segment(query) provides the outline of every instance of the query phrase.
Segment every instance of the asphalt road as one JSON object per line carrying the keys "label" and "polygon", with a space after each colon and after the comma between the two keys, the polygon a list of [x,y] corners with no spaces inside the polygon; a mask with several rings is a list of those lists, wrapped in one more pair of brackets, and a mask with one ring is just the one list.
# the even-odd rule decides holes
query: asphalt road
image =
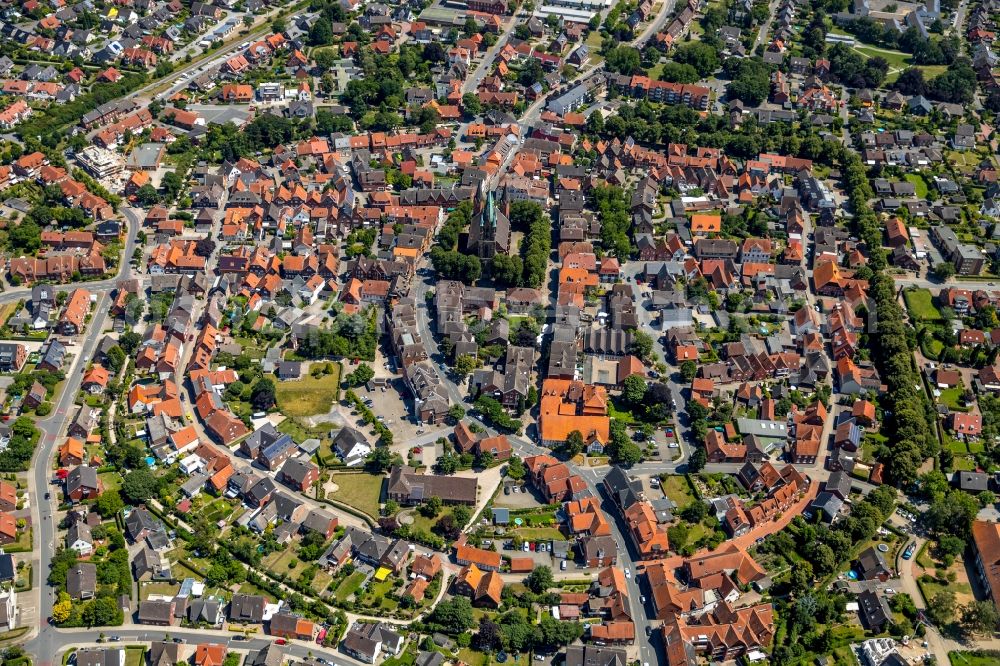
{"label": "asphalt road", "polygon": [[[48,573],[52,556],[57,548],[54,523],[61,488],[50,485],[53,454],[59,440],[76,409],[74,402],[82,380],[82,373],[102,337],[109,310],[109,292],[120,279],[128,279],[131,275],[131,257],[137,242],[137,233],[143,219],[142,211],[126,208],[123,212],[128,221],[128,235],[118,273],[115,277],[99,281],[55,286],[59,292],[84,287],[97,295],[79,352],[67,372],[67,380],[50,416],[36,422],[41,434],[29,472],[29,478],[33,480],[32,522],[35,527],[33,552],[38,554],[34,574],[38,577],[32,589],[39,626],[25,647],[43,664],[51,663],[57,651],[66,640],[59,637],[60,631],[48,623],[54,600],[54,590],[43,583]],[[30,289],[20,288],[0,294],[0,302],[9,302],[30,296]],[[44,494],[47,490],[52,493],[54,499],[44,500]]]}
{"label": "asphalt road", "polygon": [[[54,523],[58,502],[56,498],[61,492],[61,488],[49,484],[52,474],[50,464],[58,441],[75,410],[74,400],[79,390],[86,362],[93,354],[102,335],[108,312],[109,295],[102,293],[98,297],[79,353],[68,371],[68,377],[51,415],[37,422],[41,436],[29,473],[35,494],[35,500],[32,504],[32,521],[36,528],[34,532],[37,540],[34,547],[39,556],[35,572],[38,577],[31,594],[35,595],[38,620],[41,625],[37,634],[25,645],[42,663],[51,662],[62,641],[58,635],[59,631],[46,622],[51,615],[55,589],[43,584],[49,570],[51,560],[56,548]],[[50,488],[54,498],[47,501],[43,499],[46,488]]]}

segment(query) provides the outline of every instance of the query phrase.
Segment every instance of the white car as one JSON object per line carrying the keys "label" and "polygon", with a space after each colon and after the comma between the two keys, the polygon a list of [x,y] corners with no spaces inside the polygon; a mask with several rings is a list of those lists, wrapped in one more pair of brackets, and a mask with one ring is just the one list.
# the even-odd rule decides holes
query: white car
{"label": "white car", "polygon": [[630,579],[631,577],[631,573],[630,569],[626,568],[625,571],[625,575],[627,579]]}

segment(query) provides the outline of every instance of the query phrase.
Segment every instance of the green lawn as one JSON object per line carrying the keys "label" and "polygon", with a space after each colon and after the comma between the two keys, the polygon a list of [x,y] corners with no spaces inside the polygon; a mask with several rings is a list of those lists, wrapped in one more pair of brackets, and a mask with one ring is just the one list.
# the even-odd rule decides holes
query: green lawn
{"label": "green lawn", "polygon": [[338,364],[333,364],[334,372],[327,375],[321,375],[317,378],[306,376],[299,380],[287,381],[281,381],[275,380],[277,403],[280,410],[287,416],[309,416],[327,413],[336,398],[339,391],[340,374]]}
{"label": "green lawn", "polygon": [[106,472],[98,475],[99,482],[104,491],[121,489],[121,475],[116,472]]}
{"label": "green lawn", "polygon": [[269,602],[274,602],[275,600],[272,595],[252,583],[248,581],[241,584],[238,590],[239,593],[253,595],[258,595],[263,596],[268,599]]}
{"label": "green lawn", "polygon": [[261,349],[258,343],[252,339],[244,337],[234,337],[234,341],[243,348],[243,353],[248,357],[252,359],[262,359],[265,355],[265,350]]}
{"label": "green lawn", "polygon": [[941,390],[941,394],[939,400],[940,403],[946,405],[953,411],[968,411],[968,407],[961,404],[960,399],[964,391],[963,387],[959,386]]}
{"label": "green lawn", "polygon": [[969,449],[966,443],[964,442],[949,438],[946,438],[945,447],[948,450],[958,455],[964,455],[969,453]]}
{"label": "green lawn", "polygon": [[526,540],[530,541],[543,540],[564,540],[565,536],[557,528],[532,527],[516,528],[514,532]]}
{"label": "green lawn", "polygon": [[608,401],[609,416],[630,425],[636,424],[636,420],[632,413],[625,407],[624,400],[620,397],[611,397]]}
{"label": "green lawn", "polygon": [[947,653],[951,666],[994,666],[1000,662],[1000,651],[954,651]]}
{"label": "green lawn", "polygon": [[331,480],[339,486],[337,491],[329,494],[329,498],[354,507],[374,518],[378,517],[380,511],[379,507],[383,480],[383,476],[364,473],[345,473],[331,475]]}
{"label": "green lawn", "polygon": [[976,468],[976,464],[975,460],[969,457],[956,456],[953,460],[952,466],[954,471],[971,471]]}
{"label": "green lawn", "polygon": [[459,651],[458,658],[463,662],[469,666],[486,666],[490,663],[488,657],[483,653],[474,650],[470,648],[464,648]]}
{"label": "green lawn", "polygon": [[941,584],[935,581],[929,581],[918,579],[918,586],[924,598],[925,602],[929,602],[937,593],[946,590],[953,592],[957,595],[971,595],[972,591],[969,583],[959,582]]}
{"label": "green lawn", "polygon": [[140,584],[140,599],[144,600],[153,595],[172,596],[176,595],[180,588],[179,584],[174,584],[163,582],[144,582]]}
{"label": "green lawn", "polygon": [[365,574],[361,572],[354,572],[342,581],[335,591],[334,596],[337,601],[342,603],[345,601],[360,588],[365,579]]}
{"label": "green lawn", "polygon": [[680,475],[661,476],[662,488],[665,494],[676,504],[679,509],[687,506],[695,500],[694,496],[686,478]]}
{"label": "green lawn", "polygon": [[214,523],[227,518],[231,515],[233,508],[229,502],[222,498],[218,498],[206,506],[201,509],[201,512],[209,521]]}
{"label": "green lawn", "polygon": [[908,289],[903,292],[904,299],[908,312],[912,318],[927,321],[938,321],[942,319],[940,311],[934,304],[930,290],[926,289]]}
{"label": "green lawn", "polygon": [[911,55],[905,53],[871,46],[855,46],[854,50],[869,58],[876,57],[880,57],[884,59],[888,62],[890,69],[900,69],[908,67],[910,64]]}
{"label": "green lawn", "polygon": [[312,582],[311,587],[317,594],[324,592],[333,579],[332,575],[322,568],[316,574]]}
{"label": "green lawn", "polygon": [[305,426],[297,420],[293,418],[286,418],[275,428],[280,432],[289,434],[296,443],[301,443],[307,439],[315,438],[326,442],[329,449],[329,433],[337,427],[334,424],[326,422],[322,422],[311,428]]}
{"label": "green lawn", "polygon": [[911,173],[905,175],[905,180],[913,184],[915,188],[915,193],[918,198],[926,198],[928,193],[928,187],[926,182],[920,174]]}
{"label": "green lawn", "polygon": [[126,650],[125,666],[143,666],[144,662],[145,647],[140,647],[128,646]]}
{"label": "green lawn", "polygon": [[[296,579],[306,567],[308,565],[297,558],[297,551],[288,547],[283,550],[277,551],[264,559],[263,563],[273,572],[287,575],[291,578]],[[296,564],[292,567],[288,566],[294,561]]]}

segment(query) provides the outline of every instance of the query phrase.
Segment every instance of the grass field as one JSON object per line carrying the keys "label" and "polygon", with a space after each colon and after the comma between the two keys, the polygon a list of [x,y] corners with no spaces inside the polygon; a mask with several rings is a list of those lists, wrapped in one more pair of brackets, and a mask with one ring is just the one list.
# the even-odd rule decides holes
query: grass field
{"label": "grass field", "polygon": [[151,595],[175,596],[180,589],[180,585],[163,582],[144,582],[140,584],[140,600],[147,600]]}
{"label": "grass field", "polygon": [[557,528],[533,527],[515,528],[514,533],[518,534],[524,539],[529,541],[544,540],[563,540],[566,538]]}
{"label": "grass field", "polygon": [[143,666],[144,662],[145,647],[140,647],[130,646],[126,648],[125,666]]}
{"label": "grass field", "polygon": [[334,424],[326,422],[320,423],[312,428],[306,427],[295,419],[291,418],[287,418],[277,425],[277,430],[282,433],[289,434],[296,443],[301,443],[307,439],[312,438],[316,438],[325,441],[329,444],[328,436],[331,430],[338,428]]}
{"label": "grass field", "polygon": [[359,589],[365,579],[365,574],[361,572],[354,572],[342,581],[335,591],[334,596],[338,602],[344,602]]}
{"label": "grass field", "polygon": [[277,403],[281,411],[287,416],[311,416],[328,412],[338,391],[340,379],[338,365],[334,364],[335,372],[315,378],[308,376],[292,381],[283,381],[275,380]]}
{"label": "grass field", "polygon": [[332,582],[333,578],[326,570],[320,569],[316,574],[312,582],[311,587],[317,594],[322,593],[329,585]]}
{"label": "grass field", "polygon": [[933,297],[929,289],[910,289],[904,290],[903,294],[907,309],[912,318],[927,321],[940,321],[942,318],[940,312],[933,302]]}
{"label": "grass field", "polygon": [[489,658],[483,653],[475,651],[470,648],[464,648],[459,651],[458,659],[470,666],[486,666],[489,662]]}
{"label": "grass field", "polygon": [[940,403],[946,405],[951,409],[955,411],[968,411],[968,407],[961,404],[960,399],[964,391],[964,390],[961,386],[942,390],[939,400]]}
{"label": "grass field", "polygon": [[1000,651],[954,651],[947,653],[951,666],[994,666],[1000,662]]}
{"label": "grass field", "polygon": [[920,580],[918,579],[918,586],[924,598],[925,602],[929,602],[937,593],[946,590],[953,592],[958,597],[957,601],[963,603],[963,597],[972,597],[972,590],[969,583],[958,581],[953,583],[941,584],[935,581],[931,582]]}
{"label": "grass field", "polygon": [[910,66],[910,55],[899,51],[895,51],[871,46],[864,45],[854,47],[855,51],[869,58],[876,57],[881,57],[887,61],[890,69],[902,69]]}
{"label": "grass field", "polygon": [[333,474],[331,480],[339,486],[337,491],[328,495],[331,499],[342,502],[360,510],[373,518],[377,518],[379,514],[379,501],[381,495],[383,476],[362,473],[360,474]]}
{"label": "grass field", "polygon": [[926,198],[928,193],[928,187],[926,182],[922,176],[914,173],[910,173],[905,175],[905,180],[913,184],[915,188],[915,193],[918,198]]}
{"label": "grass field", "polygon": [[[263,562],[272,571],[287,575],[292,578],[297,578],[306,567],[308,565],[297,559],[297,554],[295,550],[287,548],[273,553],[264,558]],[[295,567],[288,567],[293,560],[295,561]]]}
{"label": "grass field", "polygon": [[675,475],[662,477],[661,482],[664,493],[676,504],[679,509],[687,506],[694,501],[694,496],[685,476]]}

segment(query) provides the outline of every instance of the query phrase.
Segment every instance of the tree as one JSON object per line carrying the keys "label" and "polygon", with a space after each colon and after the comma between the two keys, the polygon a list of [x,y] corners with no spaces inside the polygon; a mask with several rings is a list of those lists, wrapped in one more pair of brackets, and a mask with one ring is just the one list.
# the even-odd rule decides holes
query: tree
{"label": "tree", "polygon": [[472,516],[472,512],[470,508],[464,505],[457,505],[452,510],[452,516],[460,529],[464,528],[468,523]]}
{"label": "tree", "polygon": [[696,68],[690,64],[684,64],[677,62],[668,62],[663,67],[660,73],[659,80],[663,81],[686,84],[694,83],[698,81],[702,78]]}
{"label": "tree", "polygon": [[159,202],[159,195],[155,187],[148,183],[145,183],[136,193],[137,202],[144,207],[150,207]]}
{"label": "tree", "polygon": [[927,84],[922,70],[916,67],[910,67],[902,71],[897,79],[891,86],[905,95],[924,95],[927,91]]}
{"label": "tree", "polygon": [[630,46],[623,46],[612,47],[605,55],[605,67],[609,70],[621,74],[630,75],[638,72],[641,68],[641,56],[638,50]]}
{"label": "tree", "polygon": [[181,176],[175,171],[167,171],[164,175],[161,181],[161,186],[167,199],[171,200],[175,199],[184,188],[185,184]]}
{"label": "tree", "polygon": [[112,374],[117,375],[124,366],[126,361],[126,355],[123,349],[119,345],[115,345],[108,350],[106,362]]}
{"label": "tree", "polygon": [[481,618],[478,632],[474,638],[473,644],[479,651],[486,652],[494,652],[502,648],[502,644],[503,636],[499,625],[484,616]]}
{"label": "tree", "polygon": [[508,461],[507,470],[507,476],[514,480],[520,480],[525,478],[527,470],[521,458],[516,456],[512,456]]}
{"label": "tree", "polygon": [[429,621],[446,633],[453,634],[459,634],[469,630],[474,625],[474,618],[470,601],[465,597],[458,596],[439,603],[429,617]]}
{"label": "tree", "polygon": [[469,375],[478,365],[476,357],[470,354],[461,354],[455,359],[454,372],[458,377],[463,378]]}
{"label": "tree", "polygon": [[691,382],[695,377],[697,373],[697,365],[694,361],[686,360],[680,365],[680,373],[685,382]]}
{"label": "tree", "polygon": [[673,60],[679,63],[689,65],[695,69],[701,78],[707,77],[719,68],[720,62],[716,49],[708,43],[700,41],[691,41],[678,46],[673,53]]}
{"label": "tree", "polygon": [[208,259],[214,252],[217,244],[209,238],[202,238],[195,242],[195,255]]}
{"label": "tree", "polygon": [[688,472],[696,473],[702,470],[707,462],[707,455],[704,448],[699,446],[700,447],[695,448],[688,460]]}
{"label": "tree", "polygon": [[495,281],[506,286],[519,286],[523,272],[523,261],[521,257],[516,255],[496,254],[490,259],[490,271]]}
{"label": "tree", "polygon": [[442,509],[443,503],[440,497],[436,496],[432,496],[423,503],[420,508],[420,512],[427,517],[434,517],[438,515]]}
{"label": "tree", "polygon": [[374,370],[367,363],[362,363],[357,366],[355,370],[348,374],[346,378],[349,385],[357,387],[367,384],[375,375]]}
{"label": "tree", "polygon": [[948,624],[954,619],[956,609],[955,594],[952,590],[944,589],[935,594],[928,602],[927,611],[929,617],[936,625],[940,626]]}
{"label": "tree", "polygon": [[368,456],[366,460],[366,465],[369,470],[375,473],[382,473],[392,466],[394,459],[392,452],[386,447],[376,447]]}
{"label": "tree", "polygon": [[53,620],[58,624],[65,622],[70,618],[72,611],[72,602],[71,598],[67,592],[61,591],[58,596],[57,602],[53,605],[52,612]]}
{"label": "tree", "polygon": [[683,520],[695,524],[700,523],[708,514],[708,505],[704,502],[696,499],[683,509],[680,514]]}
{"label": "tree", "polygon": [[638,374],[633,374],[626,378],[623,383],[623,395],[628,402],[633,405],[640,405],[643,401],[647,392],[647,384],[644,378]]}
{"label": "tree", "polygon": [[96,503],[97,511],[103,518],[107,519],[113,517],[124,508],[124,503],[119,492],[114,489],[108,489],[100,495]]}
{"label": "tree", "polygon": [[974,601],[962,607],[960,614],[960,622],[963,630],[970,634],[989,634],[996,630],[997,625],[1000,621],[1000,614],[992,601],[985,600],[983,601]]}
{"label": "tree", "polygon": [[613,463],[626,467],[630,467],[642,461],[643,455],[641,448],[634,442],[630,438],[625,441],[620,443],[613,447],[610,456]]}
{"label": "tree", "polygon": [[537,566],[532,571],[525,579],[525,585],[532,591],[537,594],[542,594],[554,585],[554,578],[551,569],[547,566]]}
{"label": "tree", "polygon": [[270,25],[272,33],[284,33],[286,29],[286,23],[284,18],[279,16],[273,19]]}
{"label": "tree", "polygon": [[751,58],[741,59],[731,58],[725,62],[725,69],[729,72],[732,79],[728,87],[729,98],[738,99],[751,106],[757,106],[767,98],[770,88],[770,70],[762,61]]}
{"label": "tree", "polygon": [[462,106],[464,111],[471,116],[478,116],[482,111],[482,103],[478,96],[474,93],[465,93],[462,98]]}
{"label": "tree", "polygon": [[262,411],[266,411],[272,408],[276,403],[276,389],[273,381],[265,377],[258,380],[254,385],[251,395],[251,403],[255,409]]}
{"label": "tree", "polygon": [[632,341],[629,346],[629,352],[634,355],[643,360],[647,360],[652,352],[654,342],[652,337],[643,331],[638,330],[634,332]]}
{"label": "tree", "polygon": [[568,434],[563,447],[567,455],[571,458],[583,452],[584,448],[584,440],[582,435],[579,430],[574,430]]}
{"label": "tree", "polygon": [[309,43],[313,46],[325,46],[333,44],[334,39],[331,22],[324,18],[320,18],[314,23],[309,32]]}
{"label": "tree", "polygon": [[136,469],[129,472],[124,476],[121,487],[121,493],[124,499],[134,505],[141,504],[156,496],[159,488],[159,480],[147,469]]}
{"label": "tree", "polygon": [[141,336],[136,332],[132,330],[128,330],[121,335],[118,342],[119,346],[125,351],[127,355],[131,356],[137,349],[142,340]]}
{"label": "tree", "polygon": [[945,261],[937,264],[933,268],[933,273],[936,278],[943,282],[945,282],[956,274],[956,269],[953,263]]}

